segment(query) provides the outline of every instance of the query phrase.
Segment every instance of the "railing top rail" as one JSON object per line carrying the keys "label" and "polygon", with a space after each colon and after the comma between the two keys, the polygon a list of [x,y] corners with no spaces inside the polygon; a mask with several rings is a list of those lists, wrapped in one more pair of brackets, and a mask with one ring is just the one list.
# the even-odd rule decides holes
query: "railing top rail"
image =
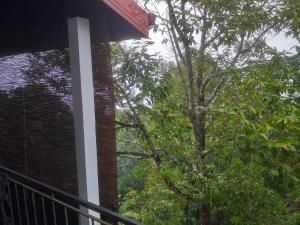
{"label": "railing top rail", "polygon": [[117,213],[107,209],[84,200],[77,197],[73,195],[57,189],[46,184],[24,175],[2,166],[0,166],[0,172],[4,173],[8,176],[12,177],[22,182],[23,182],[29,186],[33,186],[36,188],[40,188],[45,191],[54,194],[54,195],[57,199],[66,200],[71,203],[79,205],[85,207],[110,218],[114,220],[122,223],[126,225],[143,225],[129,218],[127,218],[118,214]]}

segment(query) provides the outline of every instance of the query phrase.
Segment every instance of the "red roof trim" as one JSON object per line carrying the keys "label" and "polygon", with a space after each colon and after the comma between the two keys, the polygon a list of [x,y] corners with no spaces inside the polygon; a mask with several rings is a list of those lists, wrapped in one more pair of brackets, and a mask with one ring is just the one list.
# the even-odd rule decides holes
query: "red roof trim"
{"label": "red roof trim", "polygon": [[146,37],[148,37],[149,31],[149,27],[153,21],[149,21],[149,15],[133,0],[102,0],[102,1],[130,23],[136,28]]}

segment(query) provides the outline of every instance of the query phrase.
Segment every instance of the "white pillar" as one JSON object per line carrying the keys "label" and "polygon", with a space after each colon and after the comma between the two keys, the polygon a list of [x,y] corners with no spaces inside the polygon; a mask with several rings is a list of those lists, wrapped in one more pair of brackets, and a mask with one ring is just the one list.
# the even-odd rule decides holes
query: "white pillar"
{"label": "white pillar", "polygon": [[69,44],[70,52],[72,83],[73,107],[74,114],[75,136],[76,149],[77,169],[78,179],[79,197],[95,204],[99,206],[99,197],[98,174],[97,158],[95,118],[94,95],[93,84],[92,65],[91,50],[90,31],[89,20],[82,18],[69,18],[68,22]]}

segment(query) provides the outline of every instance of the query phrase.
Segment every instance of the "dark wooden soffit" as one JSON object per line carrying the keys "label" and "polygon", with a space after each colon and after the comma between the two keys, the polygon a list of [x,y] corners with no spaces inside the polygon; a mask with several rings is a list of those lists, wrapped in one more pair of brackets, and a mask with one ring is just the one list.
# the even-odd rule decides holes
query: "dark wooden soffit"
{"label": "dark wooden soffit", "polygon": [[99,16],[105,20],[107,31],[104,31],[102,40],[107,40],[111,42],[147,37],[149,27],[153,22],[153,16],[150,16],[144,11],[132,0],[11,0],[1,3],[0,12],[1,29],[0,32],[0,56],[28,52],[46,50],[64,47],[68,47],[67,26],[67,18],[74,17],[82,17],[90,19],[95,24],[99,23],[99,30],[103,29],[103,21],[99,21]]}

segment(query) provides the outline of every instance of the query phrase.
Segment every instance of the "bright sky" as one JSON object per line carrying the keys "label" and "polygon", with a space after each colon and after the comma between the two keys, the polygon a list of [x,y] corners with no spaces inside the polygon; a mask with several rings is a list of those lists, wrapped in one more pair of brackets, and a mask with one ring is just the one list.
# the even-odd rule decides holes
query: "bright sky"
{"label": "bright sky", "polygon": [[[271,47],[275,47],[277,50],[282,51],[286,51],[290,52],[295,53],[296,51],[294,47],[295,46],[300,44],[295,40],[291,38],[286,38],[284,34],[282,33],[283,34],[275,35],[268,35],[267,42]],[[152,29],[150,32],[150,40],[154,42],[155,44],[148,50],[152,53],[159,53],[168,60],[168,59],[173,60],[174,58],[171,48],[168,44],[162,44],[163,37],[161,33],[160,32],[154,33]],[[158,11],[160,15],[164,17],[168,14],[167,11],[167,6],[162,3],[157,4],[157,3],[153,4],[148,4],[149,9],[153,10],[154,13]],[[159,23],[159,21],[156,22]]]}
{"label": "bright sky", "polygon": [[267,41],[270,46],[277,48],[277,50],[282,51],[288,51],[295,52],[295,46],[299,45],[299,44],[295,39],[289,38],[291,37],[286,38],[284,34],[280,34],[276,36],[269,36]]}
{"label": "bright sky", "polygon": [[[150,40],[154,42],[155,44],[149,48],[149,52],[152,53],[158,53],[164,57],[166,61],[170,60],[174,60],[174,56],[172,52],[171,46],[168,45],[170,44],[162,44],[163,39],[165,38],[163,36],[160,32],[154,33],[152,29],[150,32],[150,37],[149,35]],[[284,34],[279,34],[281,35],[268,35],[267,42],[271,47],[275,47],[277,50],[281,51],[285,51],[295,53],[296,51],[294,47],[297,45],[299,46],[300,43],[295,40],[291,38],[286,38]],[[148,9],[153,11],[154,15],[157,11],[163,17],[164,17],[168,14],[167,9],[167,5],[161,2],[159,3],[158,4],[156,0],[152,1],[150,0],[147,5]],[[140,3],[143,8],[143,6],[144,0],[135,0]],[[156,22],[159,23],[159,21]]]}
{"label": "bright sky", "polygon": [[[284,34],[281,34],[277,35],[269,35],[267,39],[267,43],[271,46],[276,48],[277,50],[282,51],[286,51],[290,52],[295,53],[295,48],[294,48],[297,44],[299,47],[299,43],[296,40],[289,37],[286,38]],[[172,60],[173,56],[172,51],[170,46],[165,44],[162,44],[163,37],[160,32],[155,33],[152,31],[150,31],[150,40],[154,42],[155,44],[148,50],[152,53],[159,53],[167,60]]]}

